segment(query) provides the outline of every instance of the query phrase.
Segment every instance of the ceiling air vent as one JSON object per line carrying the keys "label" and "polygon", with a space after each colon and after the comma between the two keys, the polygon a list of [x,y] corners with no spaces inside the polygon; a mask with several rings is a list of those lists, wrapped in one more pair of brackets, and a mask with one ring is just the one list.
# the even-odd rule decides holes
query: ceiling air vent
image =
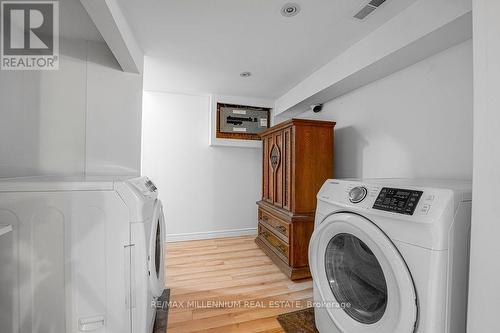
{"label": "ceiling air vent", "polygon": [[372,0],[356,14],[355,13],[354,18],[361,20],[362,20],[376,9],[387,0]]}
{"label": "ceiling air vent", "polygon": [[376,7],[378,7],[387,0],[373,0],[371,1],[370,1],[369,5]]}

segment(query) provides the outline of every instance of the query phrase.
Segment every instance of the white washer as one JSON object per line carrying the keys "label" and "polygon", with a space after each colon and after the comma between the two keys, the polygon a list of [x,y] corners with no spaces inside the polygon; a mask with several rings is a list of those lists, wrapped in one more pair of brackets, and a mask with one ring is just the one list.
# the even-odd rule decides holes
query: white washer
{"label": "white washer", "polygon": [[0,332],[85,332],[112,333],[117,332],[148,333],[152,331],[155,311],[153,305],[155,298],[161,294],[164,282],[163,251],[165,228],[161,202],[157,198],[157,190],[146,177],[136,179],[91,177],[34,177],[0,180],[0,224],[12,226],[9,252],[16,265],[10,269],[12,279],[8,282],[14,285],[10,294],[0,300],[2,311],[7,314],[0,317]]}
{"label": "white washer", "polygon": [[309,245],[309,261],[313,279],[316,326],[321,333],[403,333],[409,332],[442,333],[465,333],[471,208],[471,182],[434,180],[374,179],[370,180],[327,180],[317,195],[318,200],[314,231]]}

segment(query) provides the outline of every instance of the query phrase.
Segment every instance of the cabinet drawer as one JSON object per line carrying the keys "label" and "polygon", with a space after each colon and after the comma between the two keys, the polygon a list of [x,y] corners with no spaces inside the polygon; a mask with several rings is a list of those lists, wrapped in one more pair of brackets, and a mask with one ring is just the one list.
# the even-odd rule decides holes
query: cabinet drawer
{"label": "cabinet drawer", "polygon": [[282,240],[287,243],[289,243],[290,231],[290,224],[270,214],[263,210],[264,209],[259,208],[258,214],[259,220],[265,227],[271,230]]}
{"label": "cabinet drawer", "polygon": [[287,263],[289,262],[289,246],[275,235],[275,234],[268,229],[261,223],[259,223],[259,236],[265,243],[267,245],[283,260]]}

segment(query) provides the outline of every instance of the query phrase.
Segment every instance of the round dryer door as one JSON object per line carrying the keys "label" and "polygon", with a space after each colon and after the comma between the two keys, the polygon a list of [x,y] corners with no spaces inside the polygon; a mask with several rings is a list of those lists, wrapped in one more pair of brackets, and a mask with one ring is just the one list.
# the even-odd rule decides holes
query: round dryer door
{"label": "round dryer door", "polygon": [[165,232],[165,223],[162,204],[160,200],[157,200],[154,210],[149,245],[150,245],[149,252],[149,276],[151,289],[154,296],[160,296],[164,289],[164,279],[165,274],[164,263],[164,254]]}
{"label": "round dryer door", "polygon": [[316,306],[325,307],[330,317],[340,331],[347,333],[413,333],[417,316],[416,295],[412,278],[402,257],[388,237],[372,222],[356,214],[339,213],[328,216],[314,232],[310,242],[309,261],[314,282],[322,298]]}

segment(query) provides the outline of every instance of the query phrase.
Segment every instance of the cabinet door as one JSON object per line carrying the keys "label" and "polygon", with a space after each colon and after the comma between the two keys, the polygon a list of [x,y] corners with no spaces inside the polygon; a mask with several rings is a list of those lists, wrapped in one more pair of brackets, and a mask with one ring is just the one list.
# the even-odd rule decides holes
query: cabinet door
{"label": "cabinet door", "polygon": [[283,207],[283,188],[284,190],[283,181],[283,156],[284,158],[283,149],[283,131],[279,131],[274,134],[274,140],[273,147],[271,153],[271,166],[273,170],[274,174],[274,205],[279,207]]}
{"label": "cabinet door", "polygon": [[290,127],[283,130],[283,144],[282,157],[283,179],[283,203],[282,205],[284,209],[291,210],[291,200],[292,176],[291,172],[292,164],[292,128]]}
{"label": "cabinet door", "polygon": [[270,166],[270,153],[273,146],[273,135],[262,138],[263,142],[263,192],[262,196],[263,200],[268,202],[273,203],[274,181],[274,177],[273,172]]}

